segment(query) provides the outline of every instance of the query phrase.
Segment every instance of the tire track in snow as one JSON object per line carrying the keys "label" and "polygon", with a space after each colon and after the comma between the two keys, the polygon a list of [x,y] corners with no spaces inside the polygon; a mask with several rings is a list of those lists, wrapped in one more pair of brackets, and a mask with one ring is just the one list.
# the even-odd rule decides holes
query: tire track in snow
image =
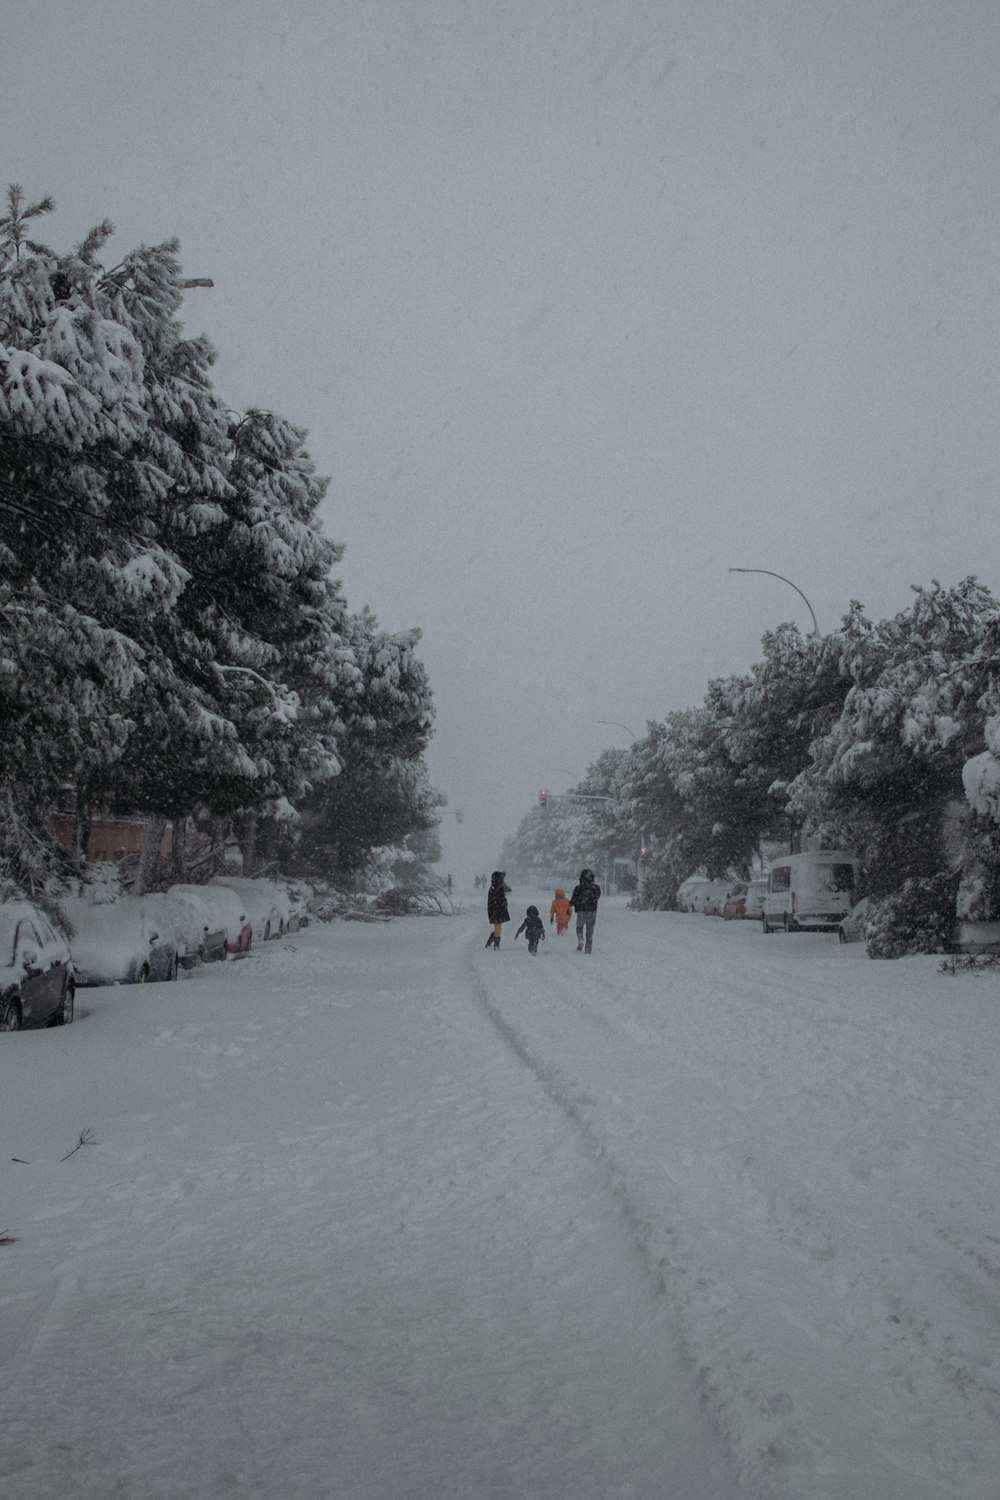
{"label": "tire track in snow", "polygon": [[[592,960],[561,963],[557,943],[545,963],[476,965],[483,1008],[496,1028],[580,1131],[626,1213],[651,1272],[671,1298],[720,1427],[743,1462],[741,1478],[756,1494],[839,1495],[845,1482],[885,1498],[940,1494],[998,1499],[994,1477],[976,1456],[975,1431],[991,1452],[997,1390],[968,1315],[978,1302],[982,1322],[990,1287],[949,1294],[949,1321],[935,1327],[936,1282],[963,1269],[928,1253],[926,1226],[917,1225],[927,1166],[924,1135],[946,1147],[955,1086],[964,1070],[982,1099],[982,1055],[940,1063],[927,1039],[952,1047],[947,1026],[916,1024],[904,972],[861,964],[852,974],[857,995],[846,996],[842,971],[856,956],[820,939],[756,942],[757,934],[674,919],[660,928],[649,914],[627,924],[643,937],[631,962],[625,920]],[[891,1181],[894,1214],[886,1219],[879,1184]],[[650,951],[665,950],[660,986]]]}
{"label": "tire track in snow", "polygon": [[[627,1167],[599,1129],[593,1093],[543,1056],[502,1007],[474,949],[467,959],[472,983],[486,1017],[519,1061],[536,1078],[553,1104],[567,1116],[600,1166],[609,1194],[624,1216],[648,1276],[659,1294],[666,1296],[674,1313],[673,1321],[714,1426],[734,1462],[738,1483],[758,1500],[778,1500],[782,1495],[802,1500],[797,1488],[804,1474],[815,1469],[817,1460],[795,1417],[795,1403],[753,1349],[741,1344],[709,1268],[688,1250],[670,1224],[650,1217],[634,1190]],[[593,991],[603,980],[597,969],[579,972]],[[720,1350],[728,1345],[732,1352],[720,1370]],[[793,1462],[795,1476],[782,1473]],[[590,1010],[591,1021],[599,1016],[599,1010]],[[767,1441],[761,1441],[762,1425],[767,1431]]]}

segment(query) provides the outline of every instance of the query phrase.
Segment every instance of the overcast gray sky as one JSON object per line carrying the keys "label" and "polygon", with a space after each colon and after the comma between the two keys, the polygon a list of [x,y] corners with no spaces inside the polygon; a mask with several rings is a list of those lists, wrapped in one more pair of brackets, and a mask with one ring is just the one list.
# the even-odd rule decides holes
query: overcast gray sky
{"label": "overcast gray sky", "polygon": [[464,823],[445,817],[445,862],[461,879],[487,867],[542,785],[559,792],[624,731],[700,701],[710,678],[748,670],[765,629],[786,618],[810,628],[805,604],[779,580],[728,573],[731,565],[769,569],[795,580],[829,630],[856,597],[879,619],[909,606],[911,585],[975,575],[1000,592],[997,534],[1000,3],[988,0],[171,0],[1,0],[0,106],[7,180],[58,201],[43,237],[65,248],[106,215],[118,226],[111,253],[178,235],[187,274],[213,277],[215,289],[188,293],[184,320],[218,346],[217,388],[234,407],[268,406],[307,428],[316,465],[332,478],[325,525],[347,548],[340,575],[352,608],[370,604],[386,629],[420,626],[438,714],[429,767]]}

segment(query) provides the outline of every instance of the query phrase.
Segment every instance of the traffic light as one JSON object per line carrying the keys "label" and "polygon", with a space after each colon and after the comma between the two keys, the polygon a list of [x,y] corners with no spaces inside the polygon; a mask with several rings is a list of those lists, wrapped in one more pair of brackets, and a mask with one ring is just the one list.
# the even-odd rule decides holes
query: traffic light
{"label": "traffic light", "polygon": [[539,793],[539,800],[541,809],[546,811],[548,804],[548,794],[547,790],[541,790]]}
{"label": "traffic light", "polygon": [[647,848],[644,846],[640,849],[639,854],[640,860],[645,860],[647,856]]}

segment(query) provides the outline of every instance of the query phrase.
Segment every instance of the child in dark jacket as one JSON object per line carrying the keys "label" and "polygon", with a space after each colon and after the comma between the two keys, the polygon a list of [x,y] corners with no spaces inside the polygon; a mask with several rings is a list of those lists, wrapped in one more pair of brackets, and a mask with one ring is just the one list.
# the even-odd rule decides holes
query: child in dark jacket
{"label": "child in dark jacket", "polygon": [[515,940],[524,931],[527,940],[529,953],[533,956],[537,955],[539,941],[545,939],[544,926],[537,907],[532,905],[527,908],[525,919],[515,933]]}

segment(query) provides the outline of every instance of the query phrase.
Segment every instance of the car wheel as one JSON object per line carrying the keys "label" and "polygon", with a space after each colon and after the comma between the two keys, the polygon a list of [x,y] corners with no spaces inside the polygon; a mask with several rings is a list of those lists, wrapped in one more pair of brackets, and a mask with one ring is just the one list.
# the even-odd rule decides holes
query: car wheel
{"label": "car wheel", "polygon": [[177,981],[179,977],[179,957],[175,954],[168,977],[168,981]]}
{"label": "car wheel", "polygon": [[0,1001],[0,1032],[15,1032],[21,1029],[21,1011],[17,996],[9,996]]}
{"label": "car wheel", "polygon": [[264,937],[264,941],[270,940],[271,936],[271,925],[269,920],[265,926]]}
{"label": "car wheel", "polygon": [[838,939],[840,944],[847,944],[848,940],[843,928],[841,926],[838,930]]}
{"label": "car wheel", "polygon": [[765,935],[770,934],[770,929],[766,915],[762,915],[761,921],[762,923],[762,930]]}
{"label": "car wheel", "polygon": [[61,1026],[73,1023],[75,1011],[75,988],[72,983],[68,983],[64,991],[61,1002],[54,1019],[54,1025]]}
{"label": "car wheel", "polygon": [[149,981],[149,965],[144,963],[140,971],[137,983],[144,984]]}
{"label": "car wheel", "polygon": [[798,929],[794,919],[787,911],[783,920],[784,930],[786,934],[795,932]]}
{"label": "car wheel", "polygon": [[279,939],[283,938],[285,934],[286,929],[284,919],[280,919],[279,924],[279,928],[278,935]]}

